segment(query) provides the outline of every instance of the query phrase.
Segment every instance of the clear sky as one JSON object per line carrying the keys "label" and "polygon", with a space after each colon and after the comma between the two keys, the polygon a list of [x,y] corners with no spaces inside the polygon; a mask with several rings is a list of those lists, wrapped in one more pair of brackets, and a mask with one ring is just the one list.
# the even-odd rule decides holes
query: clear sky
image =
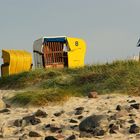
{"label": "clear sky", "polygon": [[[131,56],[138,54],[140,48],[136,48],[136,44],[140,36],[140,0],[0,0],[0,49],[23,49],[32,52],[33,41],[38,38],[45,36],[65,35],[67,36],[83,38],[87,44],[87,49],[85,63],[93,63],[111,61],[117,59],[124,59]],[[0,63],[3,62],[1,58]]]}

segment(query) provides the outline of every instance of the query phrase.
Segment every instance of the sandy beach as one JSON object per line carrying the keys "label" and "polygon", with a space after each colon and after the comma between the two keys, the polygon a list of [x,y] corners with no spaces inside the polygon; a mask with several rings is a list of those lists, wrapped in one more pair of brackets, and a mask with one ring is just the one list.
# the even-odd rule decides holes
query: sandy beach
{"label": "sandy beach", "polygon": [[[85,119],[87,117],[94,114],[97,115],[103,115],[101,114],[108,115],[118,113],[116,109],[116,105],[127,106],[130,104],[129,101],[135,100],[135,102],[139,103],[140,99],[140,97],[133,97],[126,95],[114,94],[106,95],[108,94],[104,95],[100,95],[99,94],[97,98],[90,98],[86,97],[82,98],[78,97],[72,97],[66,102],[62,104],[56,105],[51,105],[43,107],[20,107],[10,106],[12,107],[6,109],[8,109],[8,111],[2,112],[0,114],[0,139],[11,140],[18,140],[19,138],[28,139],[38,140],[42,140],[47,136],[53,136],[57,139],[63,140],[68,139],[71,135],[75,135],[76,139],[79,140],[86,140],[90,139],[94,140],[98,139],[111,140],[113,139],[118,140],[127,140],[140,139],[140,134],[138,133],[134,134],[130,134],[129,131],[130,124],[127,121],[131,120],[130,119],[129,113],[124,111],[119,114],[119,119],[123,120],[127,122],[121,129],[117,130],[115,134],[106,133],[105,135],[96,137],[88,138],[84,137],[80,137],[79,125],[81,121]],[[41,122],[35,125],[23,125],[18,127],[14,125],[15,120],[19,120],[26,116],[29,116],[34,115],[37,110],[41,110],[45,112],[46,112],[47,116],[45,117],[38,117],[40,121]],[[130,114],[135,114],[135,122],[138,126],[140,123],[140,110],[138,109],[132,109]],[[0,91],[1,97],[5,96],[15,91],[6,91],[2,90]],[[32,131],[36,132],[41,136],[39,137],[29,137],[29,132]],[[84,109],[82,113],[76,114],[76,108],[80,108],[78,107],[83,107]],[[53,126],[59,130],[50,130],[50,125]]]}

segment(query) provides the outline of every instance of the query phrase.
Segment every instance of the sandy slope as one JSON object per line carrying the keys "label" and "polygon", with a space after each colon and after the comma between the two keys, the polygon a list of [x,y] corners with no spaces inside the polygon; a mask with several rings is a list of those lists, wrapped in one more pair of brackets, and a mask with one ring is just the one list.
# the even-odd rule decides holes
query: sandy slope
{"label": "sandy slope", "polygon": [[[86,117],[93,114],[107,114],[110,109],[112,112],[116,112],[116,107],[118,104],[123,105],[127,105],[129,100],[135,99],[138,102],[140,102],[140,97],[132,97],[125,95],[123,96],[118,94],[114,94],[110,95],[99,95],[98,98],[92,99],[87,98],[87,97],[83,98],[75,97],[70,98],[67,102],[60,105],[42,107],[38,108],[32,107],[25,108],[13,107],[10,108],[10,112],[4,113],[0,113],[0,135],[3,135],[4,137],[0,139],[11,140],[18,140],[21,135],[26,134],[28,135],[29,131],[35,131],[39,133],[42,137],[38,138],[29,138],[28,136],[28,139],[34,139],[43,140],[45,136],[52,135],[56,137],[61,140],[61,139],[64,140],[68,137],[73,134],[75,134],[78,140],[92,140],[96,139],[113,140],[111,139],[120,140],[127,140],[140,139],[140,136],[135,134],[128,134],[128,130],[127,128],[125,132],[121,131],[116,134],[106,134],[105,136],[97,138],[79,138],[79,131],[77,126],[74,130],[69,127],[78,124]],[[29,125],[22,128],[20,127],[13,126],[13,122],[17,119],[21,119],[22,117],[34,114],[38,109],[40,109],[44,111],[49,115],[45,118],[40,118],[41,122],[40,124],[34,125]],[[48,130],[49,129],[44,129],[44,126],[48,124],[54,124],[59,127],[60,126],[65,126],[65,127],[61,134],[57,133],[53,133]],[[84,116],[81,120],[77,119],[79,115],[75,115],[75,108],[77,108],[78,107],[84,107],[84,112],[81,114]],[[133,114],[134,112],[138,118],[137,122],[140,127],[140,110],[134,111],[136,110],[133,110]],[[1,90],[0,93],[1,97],[7,95],[15,91],[7,91]],[[64,113],[61,116],[57,117],[53,115],[54,113],[62,111],[63,109]],[[78,123],[70,123],[70,119],[74,119],[78,121]],[[127,116],[122,118],[123,119],[128,119]]]}

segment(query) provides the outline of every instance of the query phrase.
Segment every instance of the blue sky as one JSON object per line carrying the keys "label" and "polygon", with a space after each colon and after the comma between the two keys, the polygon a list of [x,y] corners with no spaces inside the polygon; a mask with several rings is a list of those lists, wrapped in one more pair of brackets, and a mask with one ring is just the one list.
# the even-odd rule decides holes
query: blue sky
{"label": "blue sky", "polygon": [[[0,0],[0,49],[23,49],[32,52],[33,41],[38,38],[45,36],[65,35],[67,36],[83,38],[87,44],[87,49],[85,62],[90,64],[99,62],[100,63],[110,61],[117,59],[125,59],[134,55],[138,55],[139,50],[140,48],[136,48],[136,44],[140,36],[140,17],[139,13],[140,9],[140,0],[76,0],[23,0]],[[1,58],[0,63],[3,63]]]}

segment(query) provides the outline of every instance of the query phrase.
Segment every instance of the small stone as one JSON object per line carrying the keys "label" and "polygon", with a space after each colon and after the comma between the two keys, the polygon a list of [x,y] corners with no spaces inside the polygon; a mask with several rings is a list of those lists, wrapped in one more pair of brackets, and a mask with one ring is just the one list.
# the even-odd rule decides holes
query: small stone
{"label": "small stone", "polygon": [[56,132],[61,133],[62,132],[62,128],[52,125],[50,126],[50,130],[52,133]]}
{"label": "small stone", "polygon": [[75,113],[75,115],[81,115],[83,112],[83,110],[77,110]]}
{"label": "small stone", "polygon": [[111,109],[110,111],[109,109],[107,113],[112,113]]}
{"label": "small stone", "polygon": [[74,135],[72,135],[70,136],[65,140],[76,140],[76,136]]}
{"label": "small stone", "polygon": [[6,106],[6,108],[11,108],[11,105],[7,104],[5,104]]}
{"label": "small stone", "polygon": [[65,111],[61,111],[61,112],[54,113],[54,116],[58,117],[62,115],[64,112]]}
{"label": "small stone", "polygon": [[74,110],[84,110],[84,107],[79,107]]}
{"label": "small stone", "polygon": [[69,126],[73,129],[76,127],[78,127],[78,125],[72,125],[74,126]]}
{"label": "small stone", "polygon": [[47,117],[47,113],[46,112],[39,109],[35,112],[35,116],[38,117],[42,117],[43,118]]}
{"label": "small stone", "polygon": [[44,126],[46,127],[44,128],[48,128],[52,125],[48,124]]}
{"label": "small stone", "polygon": [[138,103],[134,104],[131,104],[130,106],[136,109],[139,109],[140,108],[140,104]]}
{"label": "small stone", "polygon": [[95,92],[91,92],[88,94],[88,98],[97,98],[98,97],[98,93],[94,91]]}
{"label": "small stone", "polygon": [[137,101],[135,100],[130,100],[132,101],[128,101],[128,103],[135,103]]}
{"label": "small stone", "polygon": [[117,105],[116,110],[119,111],[123,108],[119,105]]}
{"label": "small stone", "polygon": [[13,125],[17,127],[21,127],[22,125],[22,120],[20,119],[16,119],[18,120],[15,120]]}
{"label": "small stone", "polygon": [[72,120],[71,118],[70,123],[78,123],[78,121],[73,119]]}
{"label": "small stone", "polygon": [[77,119],[79,119],[79,120],[83,118],[83,116],[78,116]]}
{"label": "small stone", "polygon": [[41,121],[41,120],[37,118],[33,115],[29,116],[22,117],[24,118],[22,119],[26,121],[26,124],[29,124],[36,125],[42,122]]}
{"label": "small stone", "polygon": [[45,140],[59,140],[57,139],[53,136],[47,136],[46,135]]}
{"label": "small stone", "polygon": [[0,109],[0,113],[10,112],[10,110],[6,108],[1,110]]}
{"label": "small stone", "polygon": [[42,136],[38,133],[34,131],[30,131],[29,133],[29,137],[40,137]]}
{"label": "small stone", "polygon": [[127,122],[129,123],[134,123],[136,122],[132,119]]}
{"label": "small stone", "polygon": [[117,134],[115,133],[117,132],[112,129],[110,129],[109,132],[111,134]]}
{"label": "small stone", "polygon": [[139,133],[140,129],[136,124],[133,124],[130,126],[129,133]]}
{"label": "small stone", "polygon": [[84,107],[79,107],[74,110],[76,110],[75,115],[81,115],[83,113],[84,109]]}
{"label": "small stone", "polygon": [[115,131],[120,129],[119,128],[118,126],[114,124],[110,124],[109,126],[110,130],[108,131],[112,134],[117,132]]}

